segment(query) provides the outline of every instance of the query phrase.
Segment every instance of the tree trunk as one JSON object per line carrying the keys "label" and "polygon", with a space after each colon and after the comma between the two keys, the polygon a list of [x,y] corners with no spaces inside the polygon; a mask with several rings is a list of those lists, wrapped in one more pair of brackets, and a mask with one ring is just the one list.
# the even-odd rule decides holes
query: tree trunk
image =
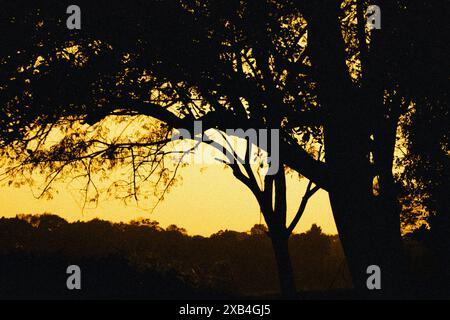
{"label": "tree trunk", "polygon": [[[384,212],[376,212],[375,207],[370,208],[370,203],[365,203],[363,199],[368,197],[358,192],[344,194],[338,191],[330,192],[330,199],[336,223],[352,277],[354,288],[364,296],[373,296],[394,297],[400,295],[403,285],[403,274],[407,272],[404,268],[403,256],[400,235],[400,233],[391,227],[384,224],[385,216]],[[379,266],[381,271],[381,290],[376,290],[370,291],[367,285],[367,280],[371,274],[367,274],[367,268],[372,265]]]}
{"label": "tree trunk", "polygon": [[[399,210],[395,197],[389,197],[389,194],[375,197],[373,193],[373,172],[371,172],[365,133],[358,126],[356,120],[345,121],[346,125],[338,125],[339,130],[327,130],[325,138],[327,150],[327,162],[330,166],[333,182],[329,191],[330,201],[341,241],[345,253],[355,289],[364,297],[398,297],[403,289],[405,269],[404,256],[402,250],[399,220]],[[371,274],[367,274],[367,267],[375,265],[381,268],[381,290],[369,290],[367,280]]]}
{"label": "tree trunk", "polygon": [[278,270],[278,274],[281,294],[286,299],[293,299],[297,297],[296,287],[295,282],[294,274],[288,247],[289,237],[283,235],[275,234],[271,234],[271,239]]}
{"label": "tree trunk", "polygon": [[[383,73],[379,70],[380,64],[367,66],[367,60],[363,61],[363,72],[362,87],[355,86],[351,78],[346,63],[345,43],[342,38],[340,1],[322,1],[302,3],[302,10],[308,23],[308,44],[311,54],[312,65],[318,82],[318,99],[327,116],[324,122],[324,144],[330,184],[328,190],[334,217],[352,277],[354,287],[363,295],[395,295],[402,287],[403,281],[401,276],[404,269],[399,223],[399,211],[395,194],[383,188],[379,196],[373,195],[373,186],[374,170],[370,155],[374,155],[371,144],[374,134],[381,144],[389,143],[386,138],[378,136],[374,129],[375,123],[384,118],[383,99],[383,81],[377,77]],[[381,268],[381,290],[368,291],[367,284],[367,268],[373,264]],[[392,163],[387,163],[392,150],[387,150],[385,159],[377,159],[377,164],[385,167],[384,172],[377,172],[378,178],[384,179],[388,171],[392,169]],[[395,138],[395,131],[388,134],[388,138]],[[364,32],[364,27],[360,20],[360,31]],[[359,38],[364,39],[365,35],[361,33]]]}

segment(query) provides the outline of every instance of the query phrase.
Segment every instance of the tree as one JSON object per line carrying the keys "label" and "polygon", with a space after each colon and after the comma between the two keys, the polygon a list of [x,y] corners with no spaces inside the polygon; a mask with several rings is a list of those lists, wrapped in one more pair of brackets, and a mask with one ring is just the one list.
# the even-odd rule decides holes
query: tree
{"label": "tree", "polygon": [[256,224],[251,228],[250,233],[253,236],[263,236],[267,235],[268,231],[267,227],[263,224]]}
{"label": "tree", "polygon": [[[402,188],[403,199],[402,197],[403,206],[407,208],[406,217],[414,217],[406,221],[413,225],[413,234],[417,234],[426,245],[431,248],[440,264],[440,270],[434,272],[440,275],[439,280],[440,284],[449,282],[441,279],[450,279],[449,267],[450,263],[450,228],[449,199],[448,195],[450,176],[450,154],[449,150],[450,138],[448,125],[449,121],[449,112],[447,104],[448,98],[448,93],[445,87],[441,87],[435,96],[417,101],[420,106],[409,113],[402,123],[402,128],[407,135],[403,148],[407,151],[401,161],[404,170],[397,175],[397,179]],[[423,227],[415,231],[418,226]]]}
{"label": "tree", "polygon": [[[320,187],[329,192],[333,212],[355,287],[362,292],[366,291],[366,267],[375,263],[383,269],[384,293],[397,293],[401,288],[405,266],[402,257],[398,195],[398,187],[393,176],[394,156],[399,120],[413,100],[435,95],[436,85],[447,84],[445,49],[446,41],[429,31],[444,29],[445,4],[429,5],[424,2],[396,1],[375,1],[382,9],[382,29],[369,31],[365,26],[366,1],[310,1],[269,0],[265,1],[207,0],[198,2],[168,0],[145,2],[79,2],[83,15],[83,30],[67,32],[56,12],[64,12],[63,3],[52,1],[44,7],[14,3],[5,8],[8,32],[2,35],[1,43],[14,44],[3,47],[0,126],[2,130],[1,144],[11,160],[7,171],[9,175],[30,174],[40,168],[49,173],[43,195],[57,177],[70,171],[87,181],[85,194],[96,188],[91,175],[101,174],[114,165],[129,163],[133,169],[127,180],[116,185],[126,196],[137,197],[141,184],[156,176],[154,183],[166,182],[161,198],[173,181],[164,160],[173,127],[193,131],[193,120],[201,120],[204,128],[223,132],[227,129],[280,129],[280,171],[274,175],[265,175],[259,183],[251,166],[229,161],[239,157],[234,151],[228,150],[226,161],[237,178],[248,186],[257,198],[269,229],[279,265],[281,286],[286,295],[294,291],[287,245],[292,226],[286,226],[285,167],[295,171],[311,180],[304,198],[305,202]],[[137,121],[135,134],[106,139],[107,129],[104,125],[112,115],[118,121],[132,117]],[[57,144],[49,145],[49,138],[58,127],[64,136]],[[315,156],[320,144],[324,147],[325,159]],[[250,159],[250,144],[247,138],[244,159]]]}
{"label": "tree", "polygon": [[[439,57],[445,50],[434,50],[445,46],[438,37],[430,36],[429,30],[443,28],[439,15],[439,9],[423,3],[377,1],[382,10],[383,18],[382,30],[373,30],[369,41],[364,31],[363,2],[358,0],[356,9],[351,12],[359,17],[353,28],[354,36],[349,39],[350,47],[342,41],[336,17],[340,14],[337,5],[323,0],[320,5],[310,8],[306,19],[310,22],[309,39],[311,50],[312,64],[316,67],[320,89],[319,97],[323,108],[327,109],[329,116],[324,126],[326,162],[333,178],[328,189],[335,218],[355,285],[364,291],[366,267],[376,261],[383,271],[386,292],[396,293],[402,287],[406,268],[402,256],[400,229],[399,223],[398,188],[393,177],[394,153],[397,137],[396,133],[400,117],[411,101],[434,95],[436,90],[432,86],[441,85],[448,81],[431,58],[434,54]],[[355,47],[360,66],[357,81],[352,81],[345,64],[346,55]],[[434,79],[434,84],[421,86],[418,79]]]}
{"label": "tree", "polygon": [[[5,101],[4,124],[6,135],[2,143],[10,147],[9,152],[15,152],[8,174],[30,173],[39,168],[49,173],[41,195],[45,195],[57,177],[65,175],[65,170],[75,171],[78,177],[86,180],[84,191],[86,201],[97,200],[98,189],[92,177],[97,173],[106,174],[104,160],[111,166],[128,163],[133,168],[132,175],[125,184],[113,185],[127,189],[124,196],[137,198],[141,182],[149,181],[149,176],[141,171],[152,172],[157,177],[155,186],[162,180],[166,182],[161,198],[172,182],[162,158],[170,152],[163,148],[170,140],[171,129],[176,127],[191,128],[193,119],[202,120],[207,127],[223,130],[232,124],[238,128],[280,128],[280,120],[273,121],[268,114],[269,100],[276,96],[278,103],[283,103],[281,92],[265,92],[264,85],[275,85],[274,79],[266,78],[256,67],[255,57],[247,41],[257,42],[261,34],[254,34],[252,38],[239,40],[227,30],[222,21],[217,24],[213,18],[196,9],[193,16],[177,2],[149,3],[151,11],[162,20],[152,22],[142,30],[133,34],[138,46],[115,34],[114,39],[108,34],[99,36],[94,33],[93,37],[112,42],[118,52],[112,50],[111,45],[90,39],[79,38],[69,46],[65,43],[50,42],[47,55],[39,55],[33,65],[16,66],[11,60],[4,63],[20,73],[19,78],[12,79],[13,84],[25,82],[26,88],[19,84],[20,98]],[[273,176],[267,174],[260,184],[250,163],[252,141],[246,136],[245,161],[240,165],[237,153],[224,136],[227,148],[225,162],[232,170],[234,175],[252,191],[260,204],[261,210],[268,225],[278,264],[282,291],[289,297],[295,294],[294,277],[288,250],[288,239],[305,209],[307,201],[319,189],[310,182],[293,222],[286,226],[286,181],[283,158],[280,172]],[[153,117],[165,123],[159,126],[146,120],[138,138],[133,141],[127,135],[115,137],[112,142],[105,141],[105,127],[90,133],[91,127],[109,115],[122,116],[136,116],[140,114]],[[164,32],[167,37],[179,39],[184,50],[188,49],[189,57],[180,55],[179,47],[158,47],[156,52],[149,52],[153,47],[146,43],[153,39],[160,41]],[[258,99],[253,120],[245,115],[250,109],[237,93],[254,94]],[[191,18],[197,16],[217,29],[223,38],[208,40],[205,25],[192,23]],[[56,125],[64,131],[59,143],[50,147],[45,146]],[[171,15],[179,16],[180,26],[174,27],[175,35],[169,30],[162,32],[161,28],[168,28],[172,17],[167,16],[167,6],[173,7]],[[24,110],[15,109],[16,102],[37,111],[24,119],[20,115]],[[216,14],[226,14],[224,3],[210,3]],[[239,82],[247,83],[248,92],[234,92]],[[302,140],[311,145],[313,131],[309,130]],[[135,7],[131,16],[139,22],[141,8]],[[96,5],[86,6],[88,14],[96,17]],[[224,50],[224,41],[232,41],[236,48]],[[145,44],[139,45],[139,37],[150,31]],[[62,84],[56,94],[50,92],[55,82]],[[38,26],[42,17],[32,17],[33,11],[29,12],[30,17]],[[204,58],[209,54],[215,58],[209,65]],[[235,73],[232,67],[233,61],[238,61],[239,67]],[[114,15],[114,11],[102,15],[105,20]],[[54,20],[49,14],[43,28]],[[25,24],[35,33],[35,23]],[[202,43],[198,44],[195,33],[199,33]],[[231,71],[236,79],[226,80]],[[273,73],[266,64],[264,72]],[[250,8],[246,8],[246,15],[251,15]],[[94,190],[94,196],[89,195],[90,188]],[[175,107],[176,114],[168,110]],[[231,113],[226,109],[237,108]],[[263,53],[266,60],[269,53]],[[37,131],[36,136],[28,135]],[[216,46],[209,45],[212,40]],[[161,65],[159,58],[165,60]],[[280,82],[281,73],[276,81]]]}

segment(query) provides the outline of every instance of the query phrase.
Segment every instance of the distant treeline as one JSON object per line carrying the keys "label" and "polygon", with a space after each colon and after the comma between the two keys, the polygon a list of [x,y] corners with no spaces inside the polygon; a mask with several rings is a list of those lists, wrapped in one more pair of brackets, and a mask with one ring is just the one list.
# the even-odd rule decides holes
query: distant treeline
{"label": "distant treeline", "polygon": [[[157,222],[146,219],[135,220],[128,223],[113,223],[96,219],[88,222],[69,222],[56,215],[45,214],[41,215],[20,215],[14,218],[0,218],[0,296],[5,297],[120,297],[164,298],[189,297],[238,297],[250,295],[269,295],[278,293],[277,271],[270,240],[263,225],[256,225],[248,232],[221,231],[208,237],[188,236],[185,230],[174,225],[162,229]],[[323,234],[320,228],[314,225],[307,233],[293,235],[290,247],[299,290],[323,290],[352,287],[338,237]],[[79,265],[82,270],[82,291],[69,293],[66,286],[66,267],[72,264]]]}
{"label": "distant treeline", "polygon": [[[88,222],[69,222],[56,215],[21,215],[14,218],[0,218],[0,298],[140,298],[159,299],[192,298],[266,297],[277,296],[278,289],[277,271],[270,240],[264,225],[256,225],[248,232],[221,231],[208,237],[191,236],[183,229],[173,225],[165,229],[161,228],[157,222],[146,219],[135,220],[128,223],[113,223],[96,219]],[[305,291],[335,292],[352,286],[341,246],[337,235],[325,235],[317,225],[313,225],[306,233],[292,235],[290,248],[298,290]],[[412,251],[412,258],[418,273],[427,275],[425,281],[430,280],[433,261],[429,259],[427,251],[419,242],[409,239],[408,244]],[[73,264],[80,266],[82,273],[82,289],[70,291],[66,286],[66,267]]]}

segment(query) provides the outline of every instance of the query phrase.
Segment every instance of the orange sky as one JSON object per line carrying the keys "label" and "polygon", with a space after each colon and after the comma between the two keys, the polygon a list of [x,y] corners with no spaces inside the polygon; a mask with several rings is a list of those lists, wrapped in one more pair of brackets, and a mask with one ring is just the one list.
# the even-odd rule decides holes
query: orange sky
{"label": "orange sky", "polygon": [[[125,205],[120,201],[112,199],[102,199],[97,208],[89,208],[82,211],[82,206],[79,197],[70,192],[64,184],[58,185],[59,193],[51,200],[35,199],[29,188],[25,187],[18,189],[10,187],[1,187],[0,198],[1,207],[0,216],[12,217],[19,213],[52,213],[57,214],[70,221],[79,220],[89,220],[96,217],[117,222],[122,221],[126,222],[137,217],[144,217],[159,221],[163,227],[173,224],[187,229],[189,234],[197,234],[207,236],[220,230],[248,231],[255,223],[259,223],[260,217],[257,202],[251,193],[242,183],[235,179],[229,169],[224,169],[222,165],[214,165],[202,166],[192,164],[181,169],[182,182],[175,186],[151,214],[149,206],[141,208],[135,204]],[[295,231],[299,233],[310,228],[312,223],[318,223],[326,233],[337,233],[329,204],[327,192],[320,190],[310,200],[305,213]],[[299,182],[297,177],[288,177],[288,203],[290,218],[295,212],[307,183],[306,178]]]}

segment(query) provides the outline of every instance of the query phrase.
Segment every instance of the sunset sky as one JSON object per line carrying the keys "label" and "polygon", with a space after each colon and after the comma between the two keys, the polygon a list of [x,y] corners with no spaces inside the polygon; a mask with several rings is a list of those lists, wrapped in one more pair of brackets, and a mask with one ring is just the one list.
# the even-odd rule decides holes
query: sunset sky
{"label": "sunset sky", "polygon": [[[233,177],[231,170],[224,169],[222,165],[214,165],[202,166],[193,164],[179,169],[182,179],[156,208],[152,214],[148,203],[138,205],[130,203],[126,205],[121,201],[105,197],[101,198],[97,208],[87,208],[82,211],[82,200],[64,184],[58,184],[59,193],[52,200],[36,199],[28,186],[19,189],[11,187],[3,187],[0,192],[1,216],[11,217],[21,213],[33,214],[48,213],[57,214],[70,221],[83,220],[89,220],[97,217],[103,219],[116,222],[121,221],[127,222],[138,217],[143,217],[158,221],[164,227],[173,224],[187,229],[188,233],[208,236],[220,230],[248,231],[255,224],[260,222],[260,215],[257,202],[252,194],[243,184]],[[307,208],[295,231],[302,232],[309,229],[313,223],[317,223],[327,233],[337,233],[328,199],[328,194],[320,189],[310,200]],[[288,206],[291,219],[298,206],[307,184],[306,178],[300,181],[296,176],[288,176]]]}

